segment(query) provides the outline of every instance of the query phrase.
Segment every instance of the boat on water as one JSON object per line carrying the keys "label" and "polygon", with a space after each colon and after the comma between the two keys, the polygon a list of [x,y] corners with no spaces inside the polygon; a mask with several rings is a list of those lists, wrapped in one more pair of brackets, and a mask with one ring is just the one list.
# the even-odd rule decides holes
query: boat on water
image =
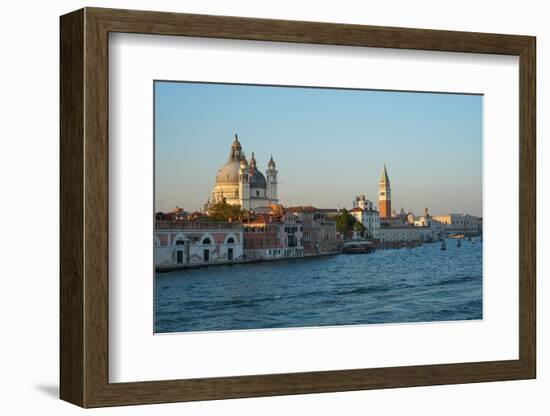
{"label": "boat on water", "polygon": [[343,244],[342,251],[343,254],[364,254],[371,253],[375,251],[375,246],[373,242],[368,240],[351,240],[353,241],[348,241]]}
{"label": "boat on water", "polygon": [[461,239],[465,237],[465,235],[463,234],[452,234],[448,236],[448,238],[453,239]]}

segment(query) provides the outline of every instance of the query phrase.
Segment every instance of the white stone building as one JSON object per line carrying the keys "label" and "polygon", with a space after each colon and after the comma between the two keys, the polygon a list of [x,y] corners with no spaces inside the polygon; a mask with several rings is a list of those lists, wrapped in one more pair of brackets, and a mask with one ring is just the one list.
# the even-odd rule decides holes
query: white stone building
{"label": "white stone building", "polygon": [[368,210],[374,210],[374,205],[372,201],[368,200],[364,194],[358,196],[356,196],[354,201],[353,202],[353,208],[358,208]]}
{"label": "white stone building", "polygon": [[416,227],[428,227],[432,229],[434,233],[434,238],[444,237],[446,232],[446,225],[441,222],[437,220],[429,214],[428,208],[426,206],[423,216],[416,217],[412,216],[412,218],[408,217],[410,220],[409,222]]}
{"label": "white stone building", "polygon": [[482,219],[478,217],[472,215],[466,214],[449,214],[445,215],[433,216],[433,219],[445,225],[446,231],[452,233],[478,233],[482,232]]}
{"label": "white stone building", "polygon": [[393,242],[426,242],[435,240],[436,236],[433,228],[421,226],[422,227],[408,226],[382,226],[379,231],[379,235],[378,237],[382,243]]}
{"label": "white stone building", "polygon": [[157,221],[155,225],[154,253],[156,270],[168,270],[203,265],[233,263],[243,260],[243,228],[241,222],[211,222],[189,221]]}
{"label": "white stone building", "polygon": [[364,208],[356,207],[349,211],[351,215],[365,227],[365,237],[370,238],[378,238],[380,229],[380,216],[378,211],[372,209],[372,202],[369,208]]}
{"label": "white stone building", "polygon": [[240,205],[242,209],[246,210],[261,211],[267,211],[270,206],[278,203],[277,174],[276,164],[271,156],[265,176],[258,170],[257,163],[253,152],[249,161],[247,161],[237,136],[235,134],[235,139],[232,143],[228,160],[218,171],[216,177],[214,186],[209,203],[215,203],[225,201],[230,204],[235,205]]}

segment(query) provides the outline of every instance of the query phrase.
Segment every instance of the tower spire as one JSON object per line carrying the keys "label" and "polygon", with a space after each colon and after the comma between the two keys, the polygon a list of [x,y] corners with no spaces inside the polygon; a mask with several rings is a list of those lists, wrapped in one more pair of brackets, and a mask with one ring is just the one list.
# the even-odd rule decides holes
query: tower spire
{"label": "tower spire", "polygon": [[381,172],[380,181],[381,183],[385,183],[389,184],[390,182],[386,167],[386,164],[385,161]]}
{"label": "tower spire", "polygon": [[390,182],[385,163],[384,163],[381,174],[379,184],[379,207],[380,217],[383,219],[388,219],[392,216],[391,205],[391,191]]}

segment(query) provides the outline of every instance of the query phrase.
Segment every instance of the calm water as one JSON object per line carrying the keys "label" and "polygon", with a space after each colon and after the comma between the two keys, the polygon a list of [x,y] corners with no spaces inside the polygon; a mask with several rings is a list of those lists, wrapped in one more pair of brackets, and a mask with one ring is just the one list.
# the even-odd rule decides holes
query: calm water
{"label": "calm water", "polygon": [[455,240],[447,239],[447,251],[440,251],[440,243],[433,243],[410,249],[382,250],[366,255],[340,255],[328,257],[228,266],[224,266],[157,274],[155,300],[155,332],[173,332],[273,328],[380,323],[419,322],[482,319],[482,244],[477,237],[473,242],[464,241],[459,249]]}

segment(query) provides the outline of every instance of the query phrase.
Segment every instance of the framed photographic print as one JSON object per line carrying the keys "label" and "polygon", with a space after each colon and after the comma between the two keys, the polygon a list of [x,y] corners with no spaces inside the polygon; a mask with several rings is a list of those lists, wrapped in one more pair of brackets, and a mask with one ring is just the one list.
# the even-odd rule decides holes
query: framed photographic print
{"label": "framed photographic print", "polygon": [[85,407],[92,407],[525,379],[536,377],[535,290],[535,159],[535,37],[91,8],[61,16],[61,369],[61,399]]}

